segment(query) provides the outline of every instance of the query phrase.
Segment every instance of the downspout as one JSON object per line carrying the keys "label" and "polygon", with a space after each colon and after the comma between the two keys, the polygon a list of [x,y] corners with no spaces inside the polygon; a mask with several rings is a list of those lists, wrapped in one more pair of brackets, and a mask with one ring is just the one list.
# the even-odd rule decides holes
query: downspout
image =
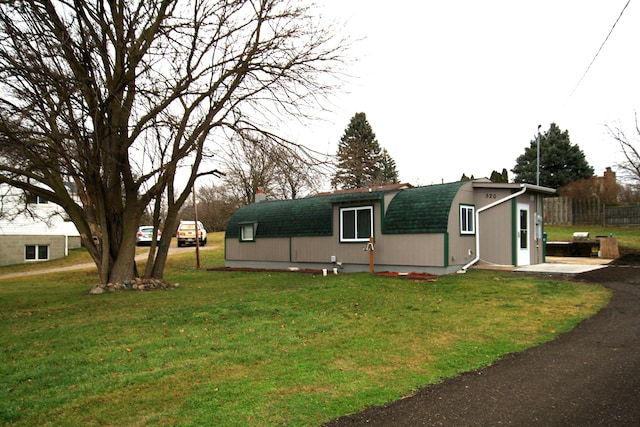
{"label": "downspout", "polygon": [[460,269],[457,273],[466,273],[467,269],[474,264],[480,259],[480,213],[496,206],[521,195],[525,193],[527,189],[526,184],[521,184],[521,190],[506,197],[502,199],[496,201],[477,210],[475,214],[476,218],[475,250],[476,255],[474,259]]}

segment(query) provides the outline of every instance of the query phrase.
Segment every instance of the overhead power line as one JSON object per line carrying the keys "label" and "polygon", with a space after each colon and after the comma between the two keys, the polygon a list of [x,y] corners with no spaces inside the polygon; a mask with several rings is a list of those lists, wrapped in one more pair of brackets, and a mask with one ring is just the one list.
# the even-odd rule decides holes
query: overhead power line
{"label": "overhead power line", "polygon": [[631,0],[628,0],[610,30],[605,39],[598,50],[590,63],[582,76],[571,93],[570,98],[571,98],[589,71],[591,67],[602,50],[607,41],[612,33],[616,25],[624,13]]}

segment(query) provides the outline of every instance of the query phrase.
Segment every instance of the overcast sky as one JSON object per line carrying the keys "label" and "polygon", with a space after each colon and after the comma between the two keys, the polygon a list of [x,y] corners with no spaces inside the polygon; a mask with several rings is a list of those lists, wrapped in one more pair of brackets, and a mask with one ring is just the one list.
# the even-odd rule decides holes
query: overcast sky
{"label": "overcast sky", "polygon": [[605,124],[616,126],[621,123],[632,132],[633,117],[640,104],[640,2],[631,2],[584,78],[580,80],[616,21],[628,0],[554,0],[522,1],[496,0],[422,1],[373,2],[369,0],[322,0],[328,15],[346,21],[344,31],[352,37],[365,39],[356,44],[352,52],[357,61],[348,71],[355,77],[333,101],[332,111],[324,116],[327,121],[298,132],[292,138],[322,151],[335,154],[338,142],[355,112],[365,112],[381,146],[387,149],[396,162],[401,181],[424,185],[457,180],[464,174],[487,178],[493,170],[512,169],[516,160],[535,137],[539,123],[544,133],[553,121],[563,130],[568,130],[572,143],[580,147],[597,175],[620,160],[619,149],[607,134]]}

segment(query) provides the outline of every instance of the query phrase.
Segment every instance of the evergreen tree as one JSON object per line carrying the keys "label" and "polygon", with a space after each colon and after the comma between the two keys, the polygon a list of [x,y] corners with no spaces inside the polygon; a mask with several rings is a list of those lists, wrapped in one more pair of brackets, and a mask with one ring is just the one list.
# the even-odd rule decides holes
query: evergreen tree
{"label": "evergreen tree", "polygon": [[398,182],[398,175],[394,161],[385,150],[381,149],[371,126],[367,120],[365,113],[361,112],[354,115],[340,140],[337,155],[337,170],[331,182],[333,188],[349,189]]}
{"label": "evergreen tree", "polygon": [[508,173],[506,169],[507,168],[503,168],[502,173],[499,173],[499,172],[495,170],[491,173],[490,180],[495,183],[508,183]]}
{"label": "evergreen tree", "polygon": [[507,183],[509,182],[508,173],[507,169],[505,168],[503,168],[502,173],[502,181],[503,183]]}
{"label": "evergreen tree", "polygon": [[[548,131],[540,135],[540,150],[539,181],[540,185],[556,189],[571,182],[593,176],[594,170],[588,163],[582,150],[576,145],[571,144],[568,131],[563,131],[553,122]],[[514,182],[523,183],[536,183],[537,173],[537,151],[538,137],[536,136],[525,150],[525,153],[519,156],[516,161],[516,166],[511,170],[515,175]]]}
{"label": "evergreen tree", "polygon": [[383,149],[380,157],[379,168],[379,177],[378,179],[380,184],[395,184],[399,183],[399,178],[397,170],[395,161],[389,154],[385,147]]}

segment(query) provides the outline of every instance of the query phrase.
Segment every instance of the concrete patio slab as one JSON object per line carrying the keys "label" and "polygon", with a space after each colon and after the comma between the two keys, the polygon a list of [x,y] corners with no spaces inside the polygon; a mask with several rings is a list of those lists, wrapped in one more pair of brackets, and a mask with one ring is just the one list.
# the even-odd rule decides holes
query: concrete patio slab
{"label": "concrete patio slab", "polygon": [[493,265],[481,264],[473,266],[474,269],[518,272],[536,274],[551,274],[574,275],[603,268],[613,261],[612,259],[607,259],[591,257],[546,257],[545,263],[517,267],[511,266]]}
{"label": "concrete patio slab", "polygon": [[606,264],[570,264],[548,263],[517,267],[513,269],[514,272],[531,273],[553,274],[574,275],[603,268],[606,267]]}

